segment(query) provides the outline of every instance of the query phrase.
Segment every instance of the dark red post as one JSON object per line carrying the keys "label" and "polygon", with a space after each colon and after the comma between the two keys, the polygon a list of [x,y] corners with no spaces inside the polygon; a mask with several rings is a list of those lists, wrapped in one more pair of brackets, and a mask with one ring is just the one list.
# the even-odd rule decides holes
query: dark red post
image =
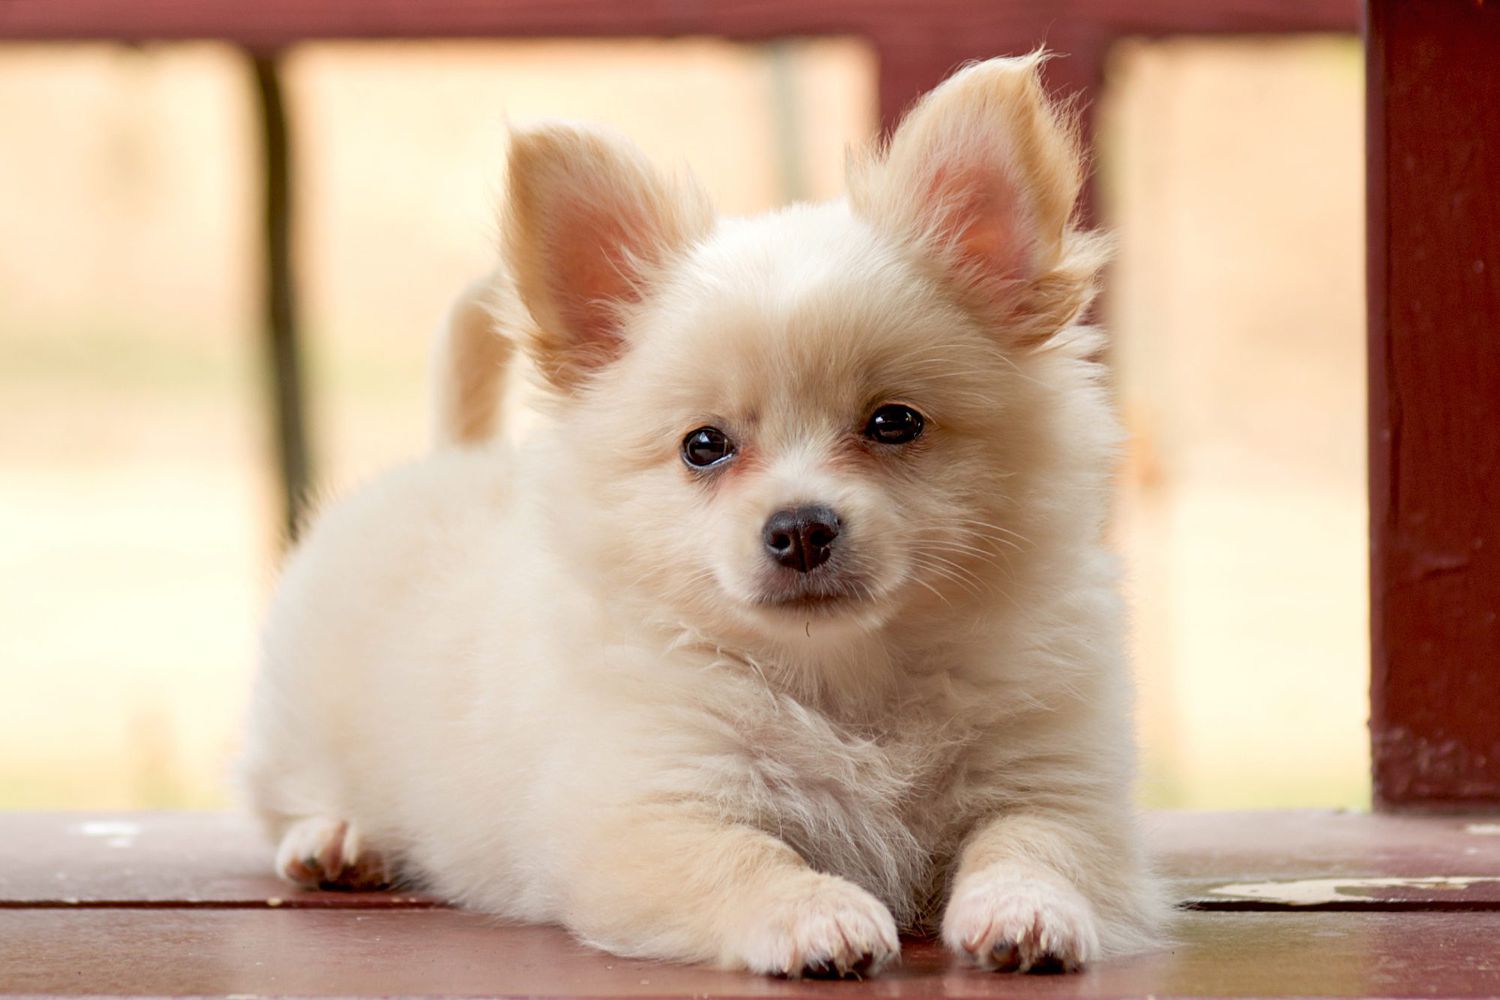
{"label": "dark red post", "polygon": [[1372,741],[1376,802],[1385,808],[1500,807],[1500,4],[1484,0],[1370,0],[1367,34]]}

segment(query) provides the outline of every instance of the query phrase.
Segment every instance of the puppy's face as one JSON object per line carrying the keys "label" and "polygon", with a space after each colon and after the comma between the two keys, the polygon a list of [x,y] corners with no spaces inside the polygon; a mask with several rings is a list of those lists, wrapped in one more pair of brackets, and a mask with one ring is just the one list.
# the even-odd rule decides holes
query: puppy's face
{"label": "puppy's face", "polygon": [[913,599],[940,597],[951,604],[987,584],[1004,542],[1006,458],[999,433],[1015,373],[991,338],[877,231],[836,205],[722,226],[677,263],[624,326],[631,348],[600,378],[571,419],[598,431],[601,484],[613,502],[599,512],[636,567],[678,604],[711,621],[727,616],[758,629],[807,633],[813,626],[878,626]]}
{"label": "puppy's face", "polygon": [[1036,83],[1034,60],[999,60],[968,70],[928,97],[897,133],[888,152],[852,166],[850,204],[803,206],[749,221],[716,221],[693,189],[656,176],[630,148],[594,133],[554,128],[518,135],[512,150],[510,248],[520,288],[538,323],[532,356],[560,393],[557,426],[566,476],[589,505],[578,532],[611,579],[688,626],[711,634],[749,630],[773,638],[879,628],[913,605],[955,608],[994,589],[1016,540],[1008,484],[1027,457],[1023,412],[1034,393],[1016,358],[1041,347],[1086,302],[1093,270],[1058,276],[1069,256],[1067,220],[1077,185],[1077,160]]}

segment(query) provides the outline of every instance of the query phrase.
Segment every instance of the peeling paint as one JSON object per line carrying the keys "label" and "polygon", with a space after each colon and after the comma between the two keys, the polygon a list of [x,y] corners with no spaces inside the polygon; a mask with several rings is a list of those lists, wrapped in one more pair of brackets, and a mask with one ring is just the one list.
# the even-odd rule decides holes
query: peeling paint
{"label": "peeling paint", "polygon": [[1209,889],[1211,895],[1261,900],[1294,906],[1365,900],[1373,904],[1382,900],[1383,894],[1370,890],[1391,889],[1407,889],[1463,891],[1474,885],[1500,883],[1500,876],[1433,876],[1429,877],[1391,877],[1315,879],[1231,884]]}

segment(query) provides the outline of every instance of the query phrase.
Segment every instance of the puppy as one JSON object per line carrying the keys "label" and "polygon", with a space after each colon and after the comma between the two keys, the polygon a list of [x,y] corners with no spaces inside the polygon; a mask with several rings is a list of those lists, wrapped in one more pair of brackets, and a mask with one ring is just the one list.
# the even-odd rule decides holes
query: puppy
{"label": "puppy", "polygon": [[[659,174],[626,142],[598,130],[547,124],[512,135],[502,273],[459,307],[439,364],[441,447],[327,510],[288,563],[269,617],[244,771],[253,806],[278,842],[278,871],[302,885],[418,884],[455,903],[524,921],[559,923],[602,950],[793,976],[872,974],[899,956],[898,929],[937,931],[957,955],[988,970],[1064,970],[1150,945],[1165,910],[1141,856],[1131,803],[1132,738],[1116,564],[1101,543],[1118,432],[1096,363],[1099,335],[1075,324],[1093,295],[1105,244],[1071,222],[1082,171],[1071,126],[1043,94],[1036,55],[971,65],[919,102],[885,147],[850,160],[847,202],[797,206],[749,220],[718,219],[691,180]],[[543,379],[545,418],[519,447],[489,442],[513,342]]]}

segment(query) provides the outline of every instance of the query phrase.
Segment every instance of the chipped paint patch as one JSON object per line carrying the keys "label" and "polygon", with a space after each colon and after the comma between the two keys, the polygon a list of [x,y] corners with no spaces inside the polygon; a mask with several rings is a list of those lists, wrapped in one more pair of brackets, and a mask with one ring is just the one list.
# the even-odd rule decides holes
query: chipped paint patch
{"label": "chipped paint patch", "polygon": [[1314,879],[1232,884],[1210,888],[1210,895],[1259,900],[1294,906],[1314,905],[1341,902],[1379,902],[1388,895],[1372,890],[1403,889],[1463,891],[1474,885],[1500,883],[1500,876],[1434,876],[1430,877],[1390,877]]}
{"label": "chipped paint patch", "polygon": [[1496,836],[1500,836],[1500,822],[1493,822],[1489,823],[1472,823],[1465,826],[1465,832],[1472,835]]}

